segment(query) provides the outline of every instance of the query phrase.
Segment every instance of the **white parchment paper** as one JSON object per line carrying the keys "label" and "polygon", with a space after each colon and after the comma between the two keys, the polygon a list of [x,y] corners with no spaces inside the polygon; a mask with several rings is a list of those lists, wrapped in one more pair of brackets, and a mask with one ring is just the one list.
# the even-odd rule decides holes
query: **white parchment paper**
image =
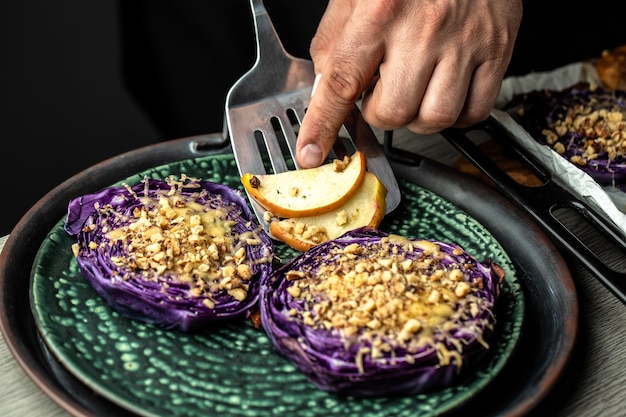
{"label": "white parchment paper", "polygon": [[500,95],[492,112],[492,116],[511,132],[514,138],[551,172],[554,181],[580,199],[584,201],[597,211],[606,215],[626,236],[626,193],[611,186],[602,186],[581,170],[547,146],[539,143],[524,129],[505,112],[500,109],[516,94],[547,88],[559,90],[569,87],[579,81],[587,81],[596,85],[600,83],[594,67],[591,63],[574,63],[549,72],[532,73],[524,76],[508,77],[503,82]]}

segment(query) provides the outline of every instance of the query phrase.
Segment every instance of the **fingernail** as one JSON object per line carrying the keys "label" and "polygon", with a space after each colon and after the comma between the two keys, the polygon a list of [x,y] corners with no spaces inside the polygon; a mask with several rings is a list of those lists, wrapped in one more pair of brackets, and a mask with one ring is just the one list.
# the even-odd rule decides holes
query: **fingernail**
{"label": "fingernail", "polygon": [[311,94],[311,96],[312,98],[318,86],[320,80],[322,76],[322,74],[316,74],[315,79],[313,84]]}
{"label": "fingernail", "polygon": [[302,161],[302,168],[310,168],[319,166],[322,162],[322,151],[318,144],[308,144],[301,149]]}

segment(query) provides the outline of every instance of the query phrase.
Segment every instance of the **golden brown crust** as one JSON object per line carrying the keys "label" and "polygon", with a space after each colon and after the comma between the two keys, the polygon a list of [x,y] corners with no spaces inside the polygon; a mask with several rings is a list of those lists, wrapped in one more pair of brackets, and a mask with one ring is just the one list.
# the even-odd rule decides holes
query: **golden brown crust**
{"label": "golden brown crust", "polygon": [[602,51],[602,55],[596,63],[596,70],[601,80],[608,89],[615,90],[626,90],[626,45],[625,45],[609,50]]}

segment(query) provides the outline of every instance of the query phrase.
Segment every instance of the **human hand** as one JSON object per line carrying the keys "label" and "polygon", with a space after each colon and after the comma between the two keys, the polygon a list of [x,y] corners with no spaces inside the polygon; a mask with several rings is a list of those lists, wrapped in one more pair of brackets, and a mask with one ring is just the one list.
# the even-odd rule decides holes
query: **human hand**
{"label": "human hand", "polygon": [[330,0],[311,45],[310,52],[319,78],[298,135],[297,159],[302,167],[316,167],[324,161],[346,116],[361,97],[361,113],[368,123],[381,129],[390,130],[405,126],[416,134],[432,134],[449,127],[466,127],[487,118],[499,94],[501,83],[510,60],[522,15],[522,0]]}

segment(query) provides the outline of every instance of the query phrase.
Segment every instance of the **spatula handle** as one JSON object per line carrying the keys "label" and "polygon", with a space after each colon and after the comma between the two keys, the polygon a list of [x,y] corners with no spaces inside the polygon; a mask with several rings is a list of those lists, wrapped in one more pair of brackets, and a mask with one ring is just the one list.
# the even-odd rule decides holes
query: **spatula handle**
{"label": "spatula handle", "polygon": [[[289,61],[290,56],[285,49],[281,41],[269,16],[262,0],[250,0],[250,4],[252,12],[256,36],[256,59],[257,65],[262,60],[269,63],[280,61]],[[277,67],[281,67],[281,65],[274,65]]]}

